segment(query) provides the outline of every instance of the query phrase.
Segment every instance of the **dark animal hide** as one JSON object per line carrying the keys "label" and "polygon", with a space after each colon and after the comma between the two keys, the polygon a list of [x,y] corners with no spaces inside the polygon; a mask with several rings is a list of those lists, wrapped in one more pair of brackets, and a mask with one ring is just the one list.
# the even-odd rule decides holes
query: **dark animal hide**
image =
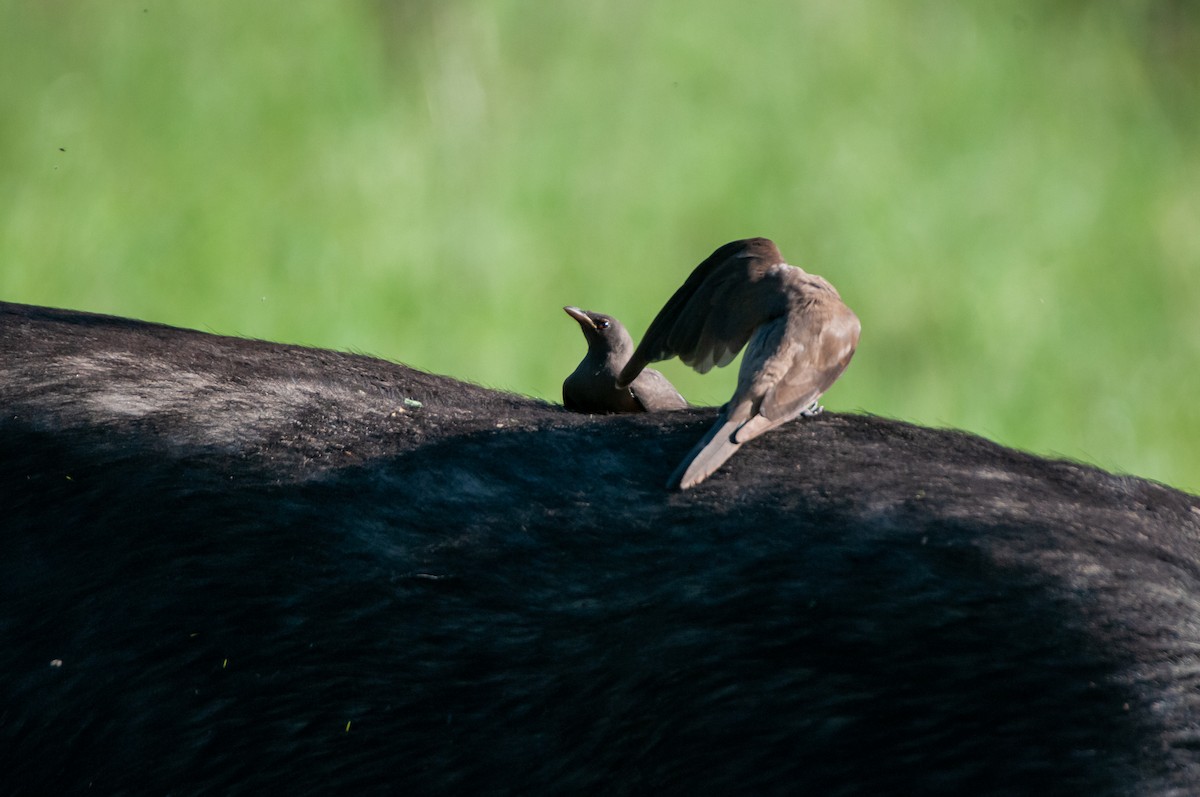
{"label": "dark animal hide", "polygon": [[596,418],[366,357],[224,337],[81,313],[0,303],[0,789],[7,794],[528,794],[1099,795],[1200,793],[1197,675],[1200,670],[1200,500],[1154,483],[1008,450],[976,437],[867,416],[831,414],[800,420],[753,442],[703,486],[681,495],[661,489],[666,477],[713,420],[713,409]]}

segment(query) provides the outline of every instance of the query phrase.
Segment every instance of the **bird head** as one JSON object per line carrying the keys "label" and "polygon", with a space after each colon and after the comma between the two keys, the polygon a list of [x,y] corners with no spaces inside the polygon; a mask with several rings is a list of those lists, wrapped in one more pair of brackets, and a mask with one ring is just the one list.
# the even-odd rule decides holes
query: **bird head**
{"label": "bird head", "polygon": [[597,351],[607,354],[611,352],[622,353],[632,349],[632,340],[627,331],[619,321],[613,317],[572,306],[565,306],[564,311],[577,321],[588,343],[589,351]]}

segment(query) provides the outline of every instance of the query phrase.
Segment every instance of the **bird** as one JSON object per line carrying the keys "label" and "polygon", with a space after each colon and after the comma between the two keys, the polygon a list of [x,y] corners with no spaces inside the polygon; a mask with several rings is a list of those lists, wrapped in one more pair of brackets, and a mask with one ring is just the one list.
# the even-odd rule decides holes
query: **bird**
{"label": "bird", "polygon": [[668,480],[667,488],[690,489],[710,476],[746,442],[799,416],[811,416],[823,411],[817,399],[841,376],[855,352],[861,332],[860,322],[828,280],[787,263],[774,243],[766,238],[749,238],[724,244],[699,264],[658,313],[617,379],[618,386],[634,383],[647,364],[676,356],[702,374],[730,363],[744,346],[747,350],[740,367],[736,391],[706,435],[693,448]]}
{"label": "bird", "polygon": [[652,369],[643,370],[622,387],[617,388],[616,376],[633,351],[633,340],[623,325],[611,316],[567,306],[563,310],[578,322],[588,345],[587,354],[563,384],[563,402],[568,410],[584,413],[630,413],[687,408],[688,402],[661,373]]}

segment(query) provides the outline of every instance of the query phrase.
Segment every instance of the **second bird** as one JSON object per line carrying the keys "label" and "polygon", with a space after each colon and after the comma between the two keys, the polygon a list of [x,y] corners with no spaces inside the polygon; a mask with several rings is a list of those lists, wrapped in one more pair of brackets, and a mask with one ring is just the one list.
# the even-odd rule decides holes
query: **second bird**
{"label": "second bird", "polygon": [[675,356],[702,373],[731,362],[742,348],[746,347],[733,397],[722,409],[715,424],[690,452],[669,480],[668,487],[687,489],[706,479],[746,442],[798,416],[820,412],[817,399],[833,384],[849,363],[859,340],[860,322],[827,280],[786,263],[774,243],[767,238],[753,238],[726,243],[700,264],[660,311],[617,380],[622,386],[634,382],[647,364]]}
{"label": "second bird", "polygon": [[617,375],[633,351],[633,342],[627,330],[613,317],[567,305],[563,310],[578,322],[588,345],[587,354],[563,384],[563,402],[567,409],[584,413],[627,413],[687,408],[687,402],[663,375],[651,369],[645,369],[623,387],[616,386]]}

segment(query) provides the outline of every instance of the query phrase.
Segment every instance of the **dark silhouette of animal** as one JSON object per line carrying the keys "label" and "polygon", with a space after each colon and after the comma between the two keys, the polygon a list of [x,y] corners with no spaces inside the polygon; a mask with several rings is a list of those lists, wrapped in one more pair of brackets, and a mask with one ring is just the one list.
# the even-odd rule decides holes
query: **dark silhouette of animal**
{"label": "dark silhouette of animal", "polygon": [[715,409],[594,417],[366,357],[213,335],[75,312],[5,304],[0,306],[0,783],[5,794],[941,794],[1180,795],[1200,793],[1200,499],[1151,482],[1009,450],[974,436],[869,416],[829,413],[764,435],[729,467],[688,493],[662,491],[663,480],[715,415]]}

